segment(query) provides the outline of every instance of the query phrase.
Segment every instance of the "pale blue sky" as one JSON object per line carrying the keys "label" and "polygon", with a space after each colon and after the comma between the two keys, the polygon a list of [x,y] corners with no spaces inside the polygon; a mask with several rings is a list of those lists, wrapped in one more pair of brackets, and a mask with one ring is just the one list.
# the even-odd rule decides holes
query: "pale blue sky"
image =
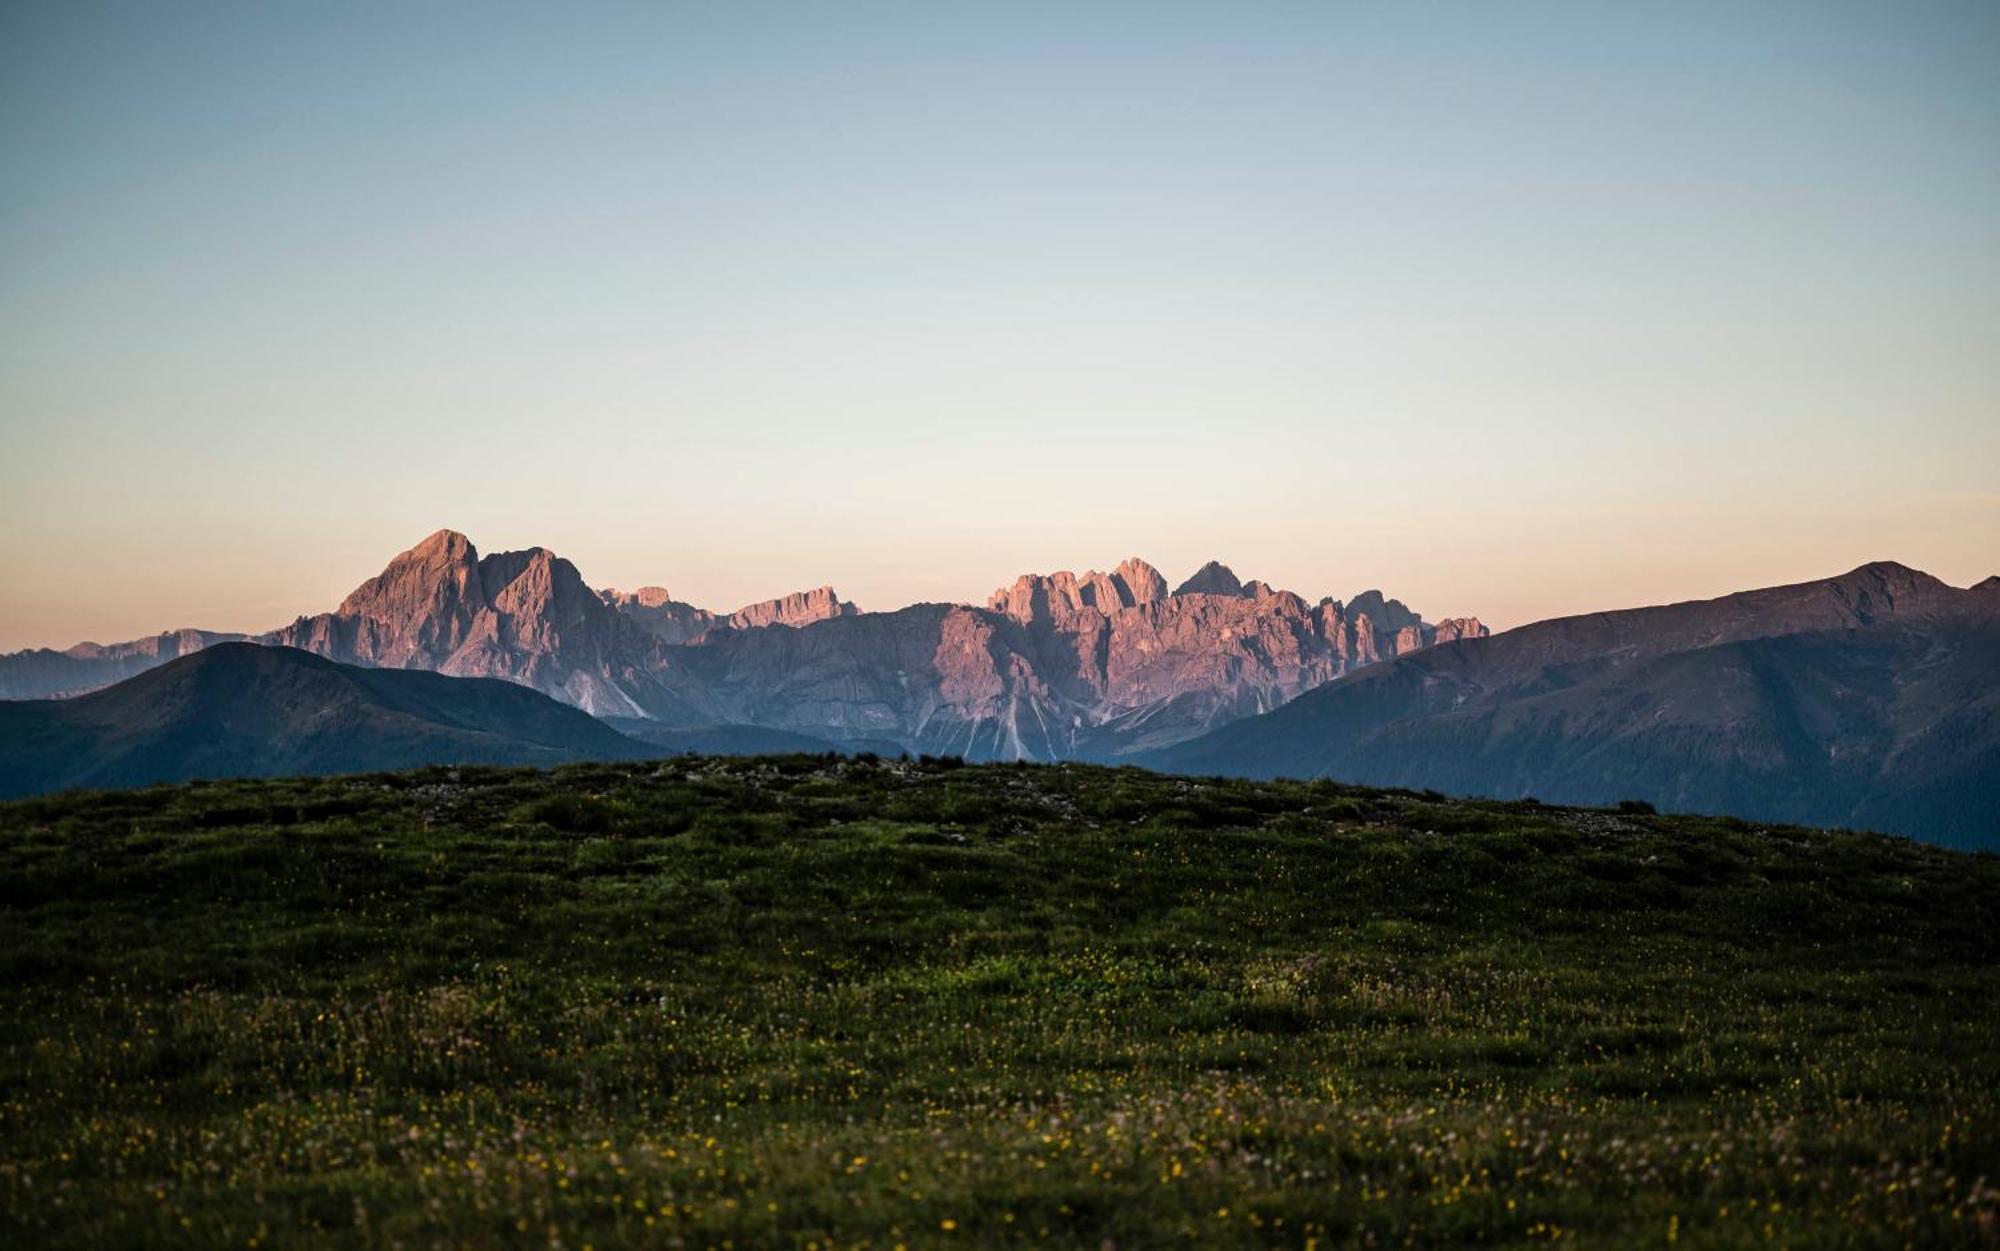
{"label": "pale blue sky", "polygon": [[828,580],[870,608],[983,596],[1016,573],[1148,557],[1177,579],[1209,556],[1311,596],[1381,586],[1431,615],[1476,613],[1500,624],[1829,574],[1875,558],[1903,559],[1961,584],[2000,570],[2000,4],[1606,5],[187,5],[10,4],[0,8],[0,542],[0,648],[122,638],[176,625],[261,629],[330,605],[396,551],[448,524],[489,550],[546,543],[599,585],[654,583],[717,608]]}

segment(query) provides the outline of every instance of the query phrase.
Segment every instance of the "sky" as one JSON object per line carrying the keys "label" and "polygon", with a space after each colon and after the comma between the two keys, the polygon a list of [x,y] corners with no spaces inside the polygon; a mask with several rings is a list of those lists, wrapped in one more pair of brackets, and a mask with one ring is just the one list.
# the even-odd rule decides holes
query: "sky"
{"label": "sky", "polygon": [[1431,617],[1472,614],[1498,625],[1802,580],[1892,558],[1964,585],[2000,571],[2000,4],[1973,3],[1387,4],[91,4],[0,5],[0,649],[131,638],[174,626],[261,630],[325,608],[435,528],[465,530],[482,551],[548,545],[597,586],[656,585],[718,610],[826,582],[869,609],[984,597],[1017,574],[1148,558],[1176,582],[1207,558],[1314,598],[1380,587]]}

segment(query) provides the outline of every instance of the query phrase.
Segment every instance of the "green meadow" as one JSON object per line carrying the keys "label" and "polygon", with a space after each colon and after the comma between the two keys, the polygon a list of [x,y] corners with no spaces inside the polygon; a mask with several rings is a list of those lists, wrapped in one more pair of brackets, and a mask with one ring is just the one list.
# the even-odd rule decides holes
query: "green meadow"
{"label": "green meadow", "polygon": [[1562,809],[1313,784],[1195,781],[1124,770],[789,757],[197,784],[0,804],[0,1243],[26,1247],[784,1248],[1649,1246],[1838,1248],[2000,1246],[2000,862],[1885,838],[1632,811]]}

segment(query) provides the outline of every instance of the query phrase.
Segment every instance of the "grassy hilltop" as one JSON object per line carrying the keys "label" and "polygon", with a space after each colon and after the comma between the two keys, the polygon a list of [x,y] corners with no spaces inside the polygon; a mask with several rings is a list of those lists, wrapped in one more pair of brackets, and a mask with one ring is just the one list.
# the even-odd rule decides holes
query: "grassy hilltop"
{"label": "grassy hilltop", "polygon": [[975,1245],[1373,1247],[1488,1245],[1889,1247],[2000,1244],[2000,862],[1885,839],[1682,817],[1477,802],[1313,784],[1205,782],[1086,767],[974,767],[789,757],[245,782],[51,798],[0,805],[0,1243],[27,1246],[907,1247]]}

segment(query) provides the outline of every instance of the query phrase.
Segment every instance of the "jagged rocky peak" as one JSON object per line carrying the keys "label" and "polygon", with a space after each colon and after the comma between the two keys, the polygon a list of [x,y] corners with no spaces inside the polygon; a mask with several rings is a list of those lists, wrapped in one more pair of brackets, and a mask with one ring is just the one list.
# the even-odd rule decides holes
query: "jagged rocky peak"
{"label": "jagged rocky peak", "polygon": [[1121,609],[1158,602],[1166,597],[1166,581],[1152,565],[1135,556],[1121,563],[1110,574],[1090,569],[1081,575],[1065,570],[1046,575],[1022,574],[1012,585],[995,591],[989,598],[987,608],[1025,622],[1051,619],[1089,610],[1108,616]]}
{"label": "jagged rocky peak", "polygon": [[1300,607],[1304,607],[1304,600],[1294,593],[1276,588],[1261,580],[1253,580],[1243,586],[1242,595],[1246,598],[1257,600],[1282,599],[1298,600]]}
{"label": "jagged rocky peak", "polygon": [[627,593],[609,589],[597,593],[604,603],[653,638],[672,645],[692,641],[716,629],[750,629],[774,625],[800,627],[825,620],[860,615],[859,606],[841,599],[832,586],[823,586],[748,605],[726,616],[675,600],[665,588],[654,586]]}
{"label": "jagged rocky peak", "polygon": [[1172,592],[1177,596],[1191,594],[1208,594],[1241,597],[1246,596],[1246,589],[1233,572],[1226,566],[1217,561],[1210,560]]}
{"label": "jagged rocky peak", "polygon": [[716,614],[673,598],[667,588],[647,585],[629,593],[607,588],[597,593],[602,602],[646,637],[667,644],[686,643],[715,627],[719,619]]}
{"label": "jagged rocky peak", "polygon": [[1121,584],[1132,604],[1139,605],[1154,603],[1167,597],[1169,593],[1167,582],[1157,569],[1141,558],[1133,557],[1121,563],[1111,575],[1115,583]]}
{"label": "jagged rocky peak", "polygon": [[[1428,646],[1470,638],[1486,638],[1491,632],[1475,617],[1447,618],[1435,624],[1426,622],[1399,600],[1385,597],[1381,591],[1371,589],[1351,599],[1344,607],[1344,617],[1355,634],[1358,654],[1385,657],[1404,654]],[[1338,602],[1329,601],[1337,615],[1343,611]]]}
{"label": "jagged rocky peak", "polygon": [[746,606],[729,617],[729,624],[735,628],[755,628],[772,625],[798,627],[824,620],[859,615],[860,609],[853,603],[841,600],[834,588],[829,585]]}
{"label": "jagged rocky peak", "polygon": [[1261,580],[1253,580],[1243,584],[1238,597],[1253,603],[1256,611],[1287,616],[1308,617],[1313,613],[1313,606],[1295,592],[1274,587]]}
{"label": "jagged rocky peak", "polygon": [[442,528],[392,559],[381,573],[359,585],[340,605],[335,615],[385,620],[403,620],[455,610],[469,598],[482,598],[476,586],[479,555],[465,534]]}
{"label": "jagged rocky peak", "polygon": [[630,592],[625,592],[612,588],[605,588],[599,591],[599,596],[606,604],[616,608],[633,607],[643,609],[658,609],[675,602],[667,588],[655,586],[646,586]]}
{"label": "jagged rocky peak", "polygon": [[1466,639],[1488,637],[1491,631],[1476,617],[1456,617],[1442,620],[1435,624],[1433,643],[1440,644]]}
{"label": "jagged rocky peak", "polygon": [[481,556],[464,534],[442,529],[392,560],[383,572],[355,589],[335,612],[302,619],[259,640],[301,648],[341,661],[379,667],[432,669],[457,676],[501,677],[525,682],[584,707],[624,711],[627,701],[601,699],[595,669],[598,654],[611,642],[616,617],[585,583],[574,565],[541,547]]}
{"label": "jagged rocky peak", "polygon": [[604,610],[600,599],[587,587],[575,565],[546,548],[538,547],[522,551],[492,554],[479,562],[480,575],[488,600],[495,609],[512,617],[559,618],[564,621],[581,620]]}
{"label": "jagged rocky peak", "polygon": [[1350,617],[1360,616],[1369,618],[1378,634],[1393,634],[1407,627],[1421,625],[1420,616],[1398,600],[1386,598],[1380,590],[1371,589],[1356,596],[1346,604],[1346,611]]}
{"label": "jagged rocky peak", "polygon": [[1344,606],[1341,602],[1326,596],[1309,610],[1316,631],[1324,638],[1338,640],[1347,635],[1347,618]]}
{"label": "jagged rocky peak", "polygon": [[391,560],[382,573],[362,584],[341,604],[340,613],[388,609],[391,616],[437,602],[439,594],[480,603],[490,602],[517,583],[522,591],[537,589],[565,594],[584,585],[574,565],[544,546],[483,556],[463,533],[443,528]]}
{"label": "jagged rocky peak", "polygon": [[581,585],[581,577],[572,563],[545,547],[538,546],[524,550],[494,553],[482,558],[479,563],[483,578],[488,586],[495,589],[526,579],[541,583],[574,582]]}
{"label": "jagged rocky peak", "polygon": [[461,555],[475,552],[474,546],[465,534],[449,528],[439,528],[401,555],[398,559],[409,558],[431,559],[440,556],[454,559]]}

